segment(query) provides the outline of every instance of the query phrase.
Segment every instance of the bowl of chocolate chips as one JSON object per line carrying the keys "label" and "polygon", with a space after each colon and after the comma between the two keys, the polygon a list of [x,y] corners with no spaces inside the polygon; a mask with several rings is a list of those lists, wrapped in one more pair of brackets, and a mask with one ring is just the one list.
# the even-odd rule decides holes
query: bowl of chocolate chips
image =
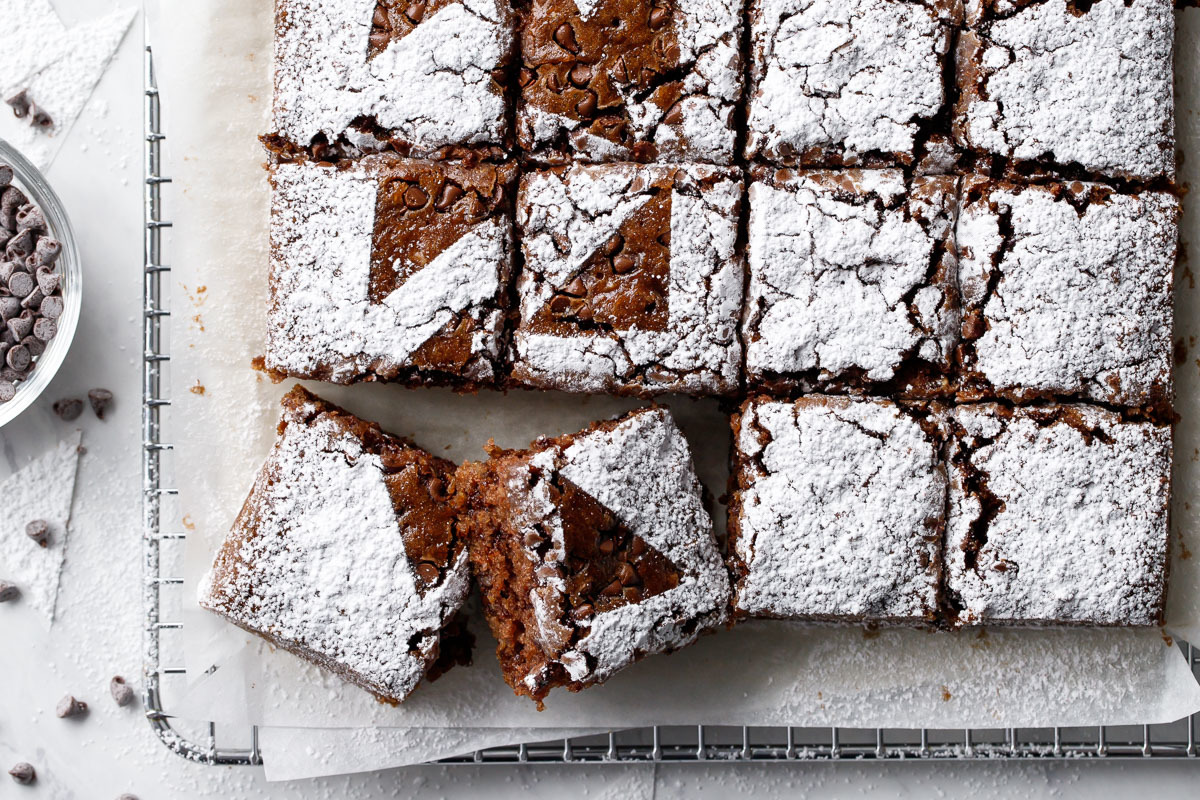
{"label": "bowl of chocolate chips", "polygon": [[50,382],[65,358],[77,325],[81,305],[82,271],[74,236],[61,201],[40,172],[7,142],[0,138],[0,427],[28,408]]}

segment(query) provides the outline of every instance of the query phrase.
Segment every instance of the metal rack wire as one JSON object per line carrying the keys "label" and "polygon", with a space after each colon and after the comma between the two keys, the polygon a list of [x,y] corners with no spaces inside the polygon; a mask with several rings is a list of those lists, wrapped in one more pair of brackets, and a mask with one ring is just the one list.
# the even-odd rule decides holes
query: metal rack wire
{"label": "metal rack wire", "polygon": [[[1199,763],[1196,734],[1199,714],[1169,725],[1034,729],[905,730],[737,726],[654,727],[558,741],[497,747],[443,760],[448,764],[599,763],[747,761],[785,763],[801,760],[1059,759],[1185,758]],[[163,419],[170,406],[165,375],[170,359],[166,323],[169,311],[169,266],[165,263],[163,234],[172,224],[163,218],[162,186],[171,182],[163,173],[160,101],[150,45],[145,49],[145,186],[143,408],[144,599],[145,605],[143,703],[151,727],[168,748],[185,758],[212,765],[261,765],[257,728],[232,731],[208,721],[186,734],[167,709],[163,697],[164,683],[186,676],[186,667],[170,666],[183,652],[165,642],[170,632],[182,629],[183,622],[162,619],[170,603],[180,607],[183,579],[174,574],[171,562],[186,542],[186,527],[173,515],[170,501],[175,495],[167,460],[173,445],[164,439]],[[1200,650],[1180,643],[1194,673],[1200,675]]]}

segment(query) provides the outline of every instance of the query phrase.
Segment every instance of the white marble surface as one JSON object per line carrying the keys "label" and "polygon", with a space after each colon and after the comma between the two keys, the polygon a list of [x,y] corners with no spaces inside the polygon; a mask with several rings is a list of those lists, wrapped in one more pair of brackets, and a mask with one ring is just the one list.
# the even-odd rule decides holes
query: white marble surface
{"label": "white marble surface", "polygon": [[[135,679],[140,671],[140,526],[139,485],[141,238],[141,34],[137,22],[48,175],[73,214],[87,268],[87,290],[81,327],[69,358],[44,399],[0,432],[2,460],[13,461],[45,448],[72,429],[49,413],[51,401],[101,385],[113,390],[118,401],[104,423],[87,413],[80,420],[87,452],[81,460],[70,546],[63,578],[59,619],[48,634],[28,609],[0,607],[0,767],[19,760],[33,761],[42,777],[35,788],[15,787],[0,775],[0,798],[109,798],[129,791],[142,798],[364,798],[482,796],[493,798],[702,798],[752,794],[758,797],[921,797],[970,794],[983,799],[1033,793],[1069,797],[1123,797],[1151,787],[1159,797],[1180,796],[1200,784],[1200,763],[1062,764],[819,764],[713,767],[418,768],[314,781],[268,784],[257,769],[210,768],[185,762],[162,748],[136,708],[118,709],[107,696],[107,682],[114,673]],[[91,715],[80,723],[55,719],[53,705],[67,691],[93,703]],[[111,7],[109,0],[54,0],[68,23],[89,19]]]}

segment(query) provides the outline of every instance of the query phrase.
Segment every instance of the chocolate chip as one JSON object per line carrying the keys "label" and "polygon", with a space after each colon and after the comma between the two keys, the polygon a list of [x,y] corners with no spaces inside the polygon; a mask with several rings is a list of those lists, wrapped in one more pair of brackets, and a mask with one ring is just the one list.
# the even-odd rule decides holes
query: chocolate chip
{"label": "chocolate chip", "polygon": [[641,602],[642,597],[640,589],[634,586],[628,586],[623,588],[621,593],[623,598],[629,603],[634,604]]}
{"label": "chocolate chip", "polygon": [[27,257],[33,253],[36,245],[35,232],[29,228],[20,231],[6,244],[5,257],[8,261],[24,262]]}
{"label": "chocolate chip", "polygon": [[615,548],[615,542],[610,538],[605,538],[600,541],[598,545],[598,549],[601,554],[608,555],[614,552]]}
{"label": "chocolate chip", "polygon": [[109,408],[113,400],[113,395],[111,391],[101,388],[97,388],[88,391],[88,398],[94,412],[99,419],[103,420],[106,412]]}
{"label": "chocolate chip", "polygon": [[76,419],[81,415],[84,405],[82,400],[78,398],[65,398],[54,402],[52,407],[53,411],[58,417],[64,421],[72,421]]}
{"label": "chocolate chip", "polygon": [[577,276],[569,285],[562,290],[565,294],[576,297],[582,297],[586,295],[587,289],[585,284],[581,277]]}
{"label": "chocolate chip", "polygon": [[14,116],[20,119],[27,116],[31,105],[26,91],[23,90],[5,100],[12,109]]}
{"label": "chocolate chip", "polygon": [[567,313],[571,306],[571,300],[567,296],[561,295],[556,295],[551,300],[549,306],[551,313],[559,315]]}
{"label": "chocolate chip", "polygon": [[521,88],[526,88],[536,80],[536,74],[531,70],[523,66],[518,73],[518,81]]}
{"label": "chocolate chip", "polygon": [[10,165],[0,164],[0,187],[5,187],[12,183],[14,172]]}
{"label": "chocolate chip", "polygon": [[[45,352],[46,343],[32,334],[23,338],[19,344],[27,348],[34,358],[40,357]],[[35,331],[38,323],[44,321],[39,319],[35,324]]]}
{"label": "chocolate chip", "polygon": [[585,303],[579,306],[575,311],[575,315],[579,320],[587,322],[593,319],[593,312],[590,306]]}
{"label": "chocolate chip", "polygon": [[568,77],[571,83],[580,88],[586,88],[593,77],[593,71],[592,67],[586,64],[577,64],[570,69]]}
{"label": "chocolate chip", "polygon": [[18,231],[29,229],[30,230],[41,231],[46,229],[46,223],[42,211],[36,206],[32,204],[26,204],[17,211],[16,218]]}
{"label": "chocolate chip", "polygon": [[122,676],[114,676],[110,682],[110,692],[114,700],[118,706],[123,707],[128,705],[134,700],[134,692]]}
{"label": "chocolate chip", "polygon": [[10,402],[15,396],[16,391],[15,386],[12,382],[5,380],[0,380],[0,403]]}
{"label": "chocolate chip", "polygon": [[376,27],[390,28],[390,21],[388,17],[387,9],[382,4],[378,4],[373,12],[372,25]]}
{"label": "chocolate chip", "polygon": [[624,239],[620,233],[615,233],[604,243],[602,251],[606,257],[611,257],[623,247],[624,243]]}
{"label": "chocolate chip", "polygon": [[573,27],[569,23],[564,22],[554,31],[553,36],[554,41],[561,47],[571,53],[579,53],[579,48]]}
{"label": "chocolate chip", "polygon": [[20,590],[16,585],[2,579],[0,579],[0,603],[4,603],[11,602],[20,597]]}
{"label": "chocolate chip", "polygon": [[417,575],[425,585],[432,585],[436,584],[440,576],[440,571],[436,565],[430,562],[421,562],[416,568]]}
{"label": "chocolate chip", "polygon": [[47,266],[52,264],[61,256],[62,247],[61,243],[57,240],[50,237],[44,237],[38,241],[35,252],[39,259],[39,263]]}
{"label": "chocolate chip", "polygon": [[86,715],[88,711],[87,703],[79,700],[73,696],[67,695],[60,700],[56,707],[55,713],[58,718],[71,718]]}
{"label": "chocolate chip", "polygon": [[629,586],[638,582],[638,577],[636,571],[627,563],[621,563],[616,570],[616,577],[623,586]]}
{"label": "chocolate chip", "polygon": [[35,286],[31,292],[22,300],[21,305],[23,309],[39,309],[45,295]]}
{"label": "chocolate chip", "polygon": [[594,616],[594,609],[592,605],[587,603],[585,603],[572,610],[572,617],[577,621],[584,620]]}
{"label": "chocolate chip", "polygon": [[584,117],[589,117],[595,114],[598,107],[598,102],[597,95],[590,90],[585,92],[583,96],[578,102],[575,107],[578,114]]}
{"label": "chocolate chip", "polygon": [[435,209],[439,211],[445,211],[448,209],[463,196],[464,192],[461,187],[451,182],[447,182],[443,186],[435,203]]}
{"label": "chocolate chip", "polygon": [[9,349],[5,358],[6,362],[10,368],[19,372],[25,372],[31,363],[32,357],[28,349],[24,345],[18,344]]}
{"label": "chocolate chip", "polygon": [[682,103],[677,102],[669,108],[662,121],[666,124],[671,125],[677,125],[683,122]]}
{"label": "chocolate chip", "polygon": [[14,317],[19,316],[21,309],[21,301],[15,297],[7,296],[5,297],[0,297],[0,320],[5,322]]}
{"label": "chocolate chip", "polygon": [[640,538],[634,538],[632,542],[630,550],[633,556],[636,557],[643,555],[648,551],[648,546],[644,540]]}
{"label": "chocolate chip", "polygon": [[12,293],[15,296],[23,298],[27,296],[32,292],[35,285],[34,278],[26,272],[22,271],[14,271],[10,276],[7,282],[7,287]]}
{"label": "chocolate chip", "polygon": [[427,9],[426,3],[422,2],[416,2],[410,4],[405,10],[405,14],[414,24],[418,24],[422,21]]}
{"label": "chocolate chip", "polygon": [[18,785],[30,785],[36,781],[36,772],[33,766],[26,762],[19,762],[7,772]]}
{"label": "chocolate chip", "polygon": [[418,185],[410,185],[403,195],[404,202],[407,208],[411,210],[419,209],[425,206],[428,201],[428,196]]}
{"label": "chocolate chip", "polygon": [[42,547],[46,547],[49,541],[50,533],[50,528],[49,523],[41,519],[28,522],[25,529],[27,536]]}
{"label": "chocolate chip", "polygon": [[53,296],[46,296],[43,300],[38,312],[44,317],[50,319],[56,319],[60,317],[64,309],[64,303],[61,297]]}
{"label": "chocolate chip", "polygon": [[665,8],[657,6],[652,9],[649,18],[649,27],[652,29],[657,29],[662,27],[669,21],[671,14],[669,10]]}
{"label": "chocolate chip", "polygon": [[623,588],[619,580],[614,580],[604,588],[601,592],[602,595],[610,597],[616,596],[621,594]]}
{"label": "chocolate chip", "polygon": [[622,254],[615,257],[612,262],[614,271],[618,274],[625,274],[632,271],[636,267],[636,263],[634,259],[627,255]]}
{"label": "chocolate chip", "polygon": [[50,128],[53,124],[53,119],[49,114],[35,105],[31,105],[32,113],[31,122],[33,126],[41,128]]}
{"label": "chocolate chip", "polygon": [[40,318],[35,321],[32,329],[34,337],[42,342],[47,343],[57,335],[57,324],[54,319]]}

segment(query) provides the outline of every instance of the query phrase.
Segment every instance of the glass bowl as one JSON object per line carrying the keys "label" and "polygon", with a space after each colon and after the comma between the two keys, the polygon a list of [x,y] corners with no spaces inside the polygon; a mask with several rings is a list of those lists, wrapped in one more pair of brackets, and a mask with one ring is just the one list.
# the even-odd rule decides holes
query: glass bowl
{"label": "glass bowl", "polygon": [[33,403],[53,379],[64,360],[76,331],[80,314],[82,294],[82,269],[75,236],[62,203],[41,172],[5,140],[0,139],[0,164],[8,164],[14,171],[13,184],[22,190],[43,212],[51,235],[62,243],[62,252],[56,264],[57,272],[62,275],[61,285],[65,309],[57,321],[57,334],[47,345],[30,374],[30,378],[17,384],[14,398],[6,403],[0,403],[0,426],[7,424]]}

